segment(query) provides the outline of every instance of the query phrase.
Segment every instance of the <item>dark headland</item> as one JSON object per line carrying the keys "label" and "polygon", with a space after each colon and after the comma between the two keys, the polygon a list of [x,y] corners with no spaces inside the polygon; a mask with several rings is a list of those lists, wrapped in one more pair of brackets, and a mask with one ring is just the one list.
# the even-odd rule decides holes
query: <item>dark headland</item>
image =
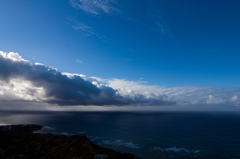
{"label": "dark headland", "polygon": [[35,131],[39,130],[43,127],[39,125],[7,125],[5,126],[0,126],[0,159],[138,159],[134,155],[126,153],[122,153],[109,149],[101,147],[97,145],[92,142],[84,135],[77,135],[69,136],[49,134],[45,134],[33,133]]}

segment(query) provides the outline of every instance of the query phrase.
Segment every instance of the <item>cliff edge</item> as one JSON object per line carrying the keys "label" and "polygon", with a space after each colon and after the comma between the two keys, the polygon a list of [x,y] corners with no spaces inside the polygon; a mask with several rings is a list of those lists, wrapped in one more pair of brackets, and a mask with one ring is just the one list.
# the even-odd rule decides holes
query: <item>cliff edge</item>
{"label": "cliff edge", "polygon": [[109,149],[101,147],[97,145],[90,141],[86,136],[82,135],[77,135],[69,136],[48,134],[31,133],[34,131],[38,130],[42,128],[42,126],[36,125],[12,125],[8,126],[0,126],[0,159],[61,159],[138,159],[134,155],[126,153],[122,153]]}

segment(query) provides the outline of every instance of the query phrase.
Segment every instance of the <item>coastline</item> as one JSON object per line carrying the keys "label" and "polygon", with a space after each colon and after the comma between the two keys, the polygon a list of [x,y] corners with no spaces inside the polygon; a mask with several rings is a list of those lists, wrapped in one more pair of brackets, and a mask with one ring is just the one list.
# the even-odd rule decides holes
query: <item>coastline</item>
{"label": "coastline", "polygon": [[39,130],[43,127],[39,125],[31,125],[8,125],[0,126],[0,159],[5,158],[39,158],[44,159],[51,158],[66,159],[70,158],[93,159],[109,159],[107,158],[116,159],[139,159],[132,154],[126,153],[122,153],[106,148],[101,147],[93,143],[87,136],[83,135],[76,135],[68,136],[64,135],[48,134],[32,133],[35,131]]}

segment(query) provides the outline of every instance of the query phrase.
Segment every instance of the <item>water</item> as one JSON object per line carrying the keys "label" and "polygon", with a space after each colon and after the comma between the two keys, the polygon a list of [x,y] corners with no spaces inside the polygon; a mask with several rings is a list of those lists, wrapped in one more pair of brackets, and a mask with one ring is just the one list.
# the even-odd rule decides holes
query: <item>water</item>
{"label": "water", "polygon": [[194,158],[198,159],[202,158],[231,159],[240,158],[240,114],[234,113],[194,113],[190,112],[186,113],[180,112],[116,112],[9,112],[5,111],[0,113],[0,123],[7,124],[14,124],[31,123],[43,125],[46,127],[40,132],[45,133],[49,132],[57,134],[71,135],[76,134],[83,134],[87,136],[95,143],[101,146],[113,149],[118,151],[132,153],[139,157],[146,159],[173,158],[185,159],[188,158]]}

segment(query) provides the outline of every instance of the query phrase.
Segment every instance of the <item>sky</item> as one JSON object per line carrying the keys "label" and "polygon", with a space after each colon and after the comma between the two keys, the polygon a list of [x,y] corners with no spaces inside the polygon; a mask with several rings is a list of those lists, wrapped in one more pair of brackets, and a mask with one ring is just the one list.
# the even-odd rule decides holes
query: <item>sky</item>
{"label": "sky", "polygon": [[236,0],[229,1],[225,0],[212,1],[206,0],[97,0],[44,0],[40,1],[24,0],[0,0],[0,109],[28,109],[71,110],[175,110],[197,110],[201,111],[216,110],[240,110],[240,75],[239,71],[240,65],[240,20],[240,1]]}

